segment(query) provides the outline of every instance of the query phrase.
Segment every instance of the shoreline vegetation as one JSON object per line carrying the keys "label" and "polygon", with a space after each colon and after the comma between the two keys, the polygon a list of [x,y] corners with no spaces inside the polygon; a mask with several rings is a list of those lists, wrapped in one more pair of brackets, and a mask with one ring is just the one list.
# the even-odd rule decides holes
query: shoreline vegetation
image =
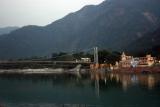
{"label": "shoreline vegetation", "polygon": [[[53,53],[51,58],[41,57],[36,57],[28,58],[13,60],[0,61],[0,74],[5,74],[3,73],[10,74],[14,74],[12,73],[19,74],[59,74],[68,73],[75,74],[78,72],[74,72],[74,70],[79,72],[80,71],[84,74],[90,72],[89,70],[94,70],[90,67],[93,63],[94,55],[90,53],[78,52],[80,53],[71,54],[63,52],[59,52],[61,53]],[[155,65],[155,63],[152,67],[146,68],[120,68],[116,70],[112,70],[108,67],[110,67],[110,65],[115,65],[117,61],[119,62],[121,58],[121,53],[119,52],[114,51],[112,52],[105,50],[99,50],[98,52],[98,56],[99,64],[102,65],[107,65],[107,67],[105,68],[101,67],[97,69],[101,70],[100,72],[117,72],[121,73],[119,72],[134,71],[138,71],[134,73],[145,71],[149,71],[150,70],[152,71],[148,73],[153,73],[152,70],[153,72],[155,67],[156,73],[159,73],[160,65]],[[89,58],[92,60],[89,62],[85,62],[81,61],[81,58]],[[77,70],[76,67],[80,65],[80,66]],[[132,73],[134,72],[129,72]]]}

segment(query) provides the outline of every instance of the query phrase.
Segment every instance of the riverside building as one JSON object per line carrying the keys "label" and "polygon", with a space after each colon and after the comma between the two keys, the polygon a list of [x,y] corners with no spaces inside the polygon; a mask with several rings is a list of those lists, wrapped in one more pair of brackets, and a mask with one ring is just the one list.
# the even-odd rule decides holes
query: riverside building
{"label": "riverside building", "polygon": [[119,67],[123,68],[128,67],[147,67],[152,66],[155,62],[155,57],[150,56],[152,55],[147,55],[144,57],[138,57],[128,56],[123,52],[121,56],[121,59],[119,63]]}

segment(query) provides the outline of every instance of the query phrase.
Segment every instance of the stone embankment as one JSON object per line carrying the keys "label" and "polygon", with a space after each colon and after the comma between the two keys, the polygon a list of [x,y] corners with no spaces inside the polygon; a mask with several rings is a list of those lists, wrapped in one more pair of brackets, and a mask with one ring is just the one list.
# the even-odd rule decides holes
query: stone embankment
{"label": "stone embankment", "polygon": [[113,70],[113,72],[119,73],[117,72],[124,73],[160,73],[160,67],[158,66],[154,66],[152,67],[134,67],[136,68],[129,67],[121,68]]}

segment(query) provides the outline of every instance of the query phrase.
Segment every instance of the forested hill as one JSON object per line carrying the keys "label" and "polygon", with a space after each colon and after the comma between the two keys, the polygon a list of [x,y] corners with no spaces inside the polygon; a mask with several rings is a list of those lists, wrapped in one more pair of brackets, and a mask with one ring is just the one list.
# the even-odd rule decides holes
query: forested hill
{"label": "forested hill", "polygon": [[[41,56],[48,55],[54,52],[79,50],[97,46],[100,48],[111,50],[122,51],[124,50],[129,51],[132,45],[132,43],[137,44],[136,40],[140,40],[142,38],[148,38],[148,36],[152,36],[153,32],[159,28],[160,24],[160,0],[107,0],[102,3],[98,5],[91,5],[83,7],[82,9],[76,12],[69,14],[63,18],[52,23],[46,26],[41,27],[39,26],[26,26],[10,33],[5,35],[0,36],[0,59],[4,59],[21,58],[35,56]],[[142,49],[149,47],[148,42],[143,42]],[[135,52],[138,50],[135,46],[134,51]],[[156,38],[160,38],[158,35]],[[159,45],[158,41],[156,45]]]}

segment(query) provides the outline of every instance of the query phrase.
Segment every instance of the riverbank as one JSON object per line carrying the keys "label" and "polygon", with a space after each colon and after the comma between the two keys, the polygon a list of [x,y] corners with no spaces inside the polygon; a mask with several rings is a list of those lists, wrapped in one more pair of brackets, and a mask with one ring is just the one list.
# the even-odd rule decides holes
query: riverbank
{"label": "riverbank", "polygon": [[49,68],[56,69],[58,68],[71,69],[75,67],[80,64],[82,68],[89,69],[90,65],[90,63],[84,62],[67,61],[36,61],[26,60],[24,61],[0,61],[0,69],[40,69]]}
{"label": "riverbank", "polygon": [[16,75],[58,75],[69,74],[78,76],[83,75],[87,75],[91,72],[90,71],[89,69],[81,69],[81,68],[77,66],[78,67],[76,67],[72,69],[66,69],[60,68],[54,69],[50,68],[36,69],[1,69],[0,71],[0,75],[5,75],[5,74],[9,75],[13,75],[11,74]]}
{"label": "riverbank", "polygon": [[130,67],[120,68],[118,69],[114,69],[113,72],[118,73],[160,73],[160,66],[153,66],[151,67],[134,67],[136,68]]}

